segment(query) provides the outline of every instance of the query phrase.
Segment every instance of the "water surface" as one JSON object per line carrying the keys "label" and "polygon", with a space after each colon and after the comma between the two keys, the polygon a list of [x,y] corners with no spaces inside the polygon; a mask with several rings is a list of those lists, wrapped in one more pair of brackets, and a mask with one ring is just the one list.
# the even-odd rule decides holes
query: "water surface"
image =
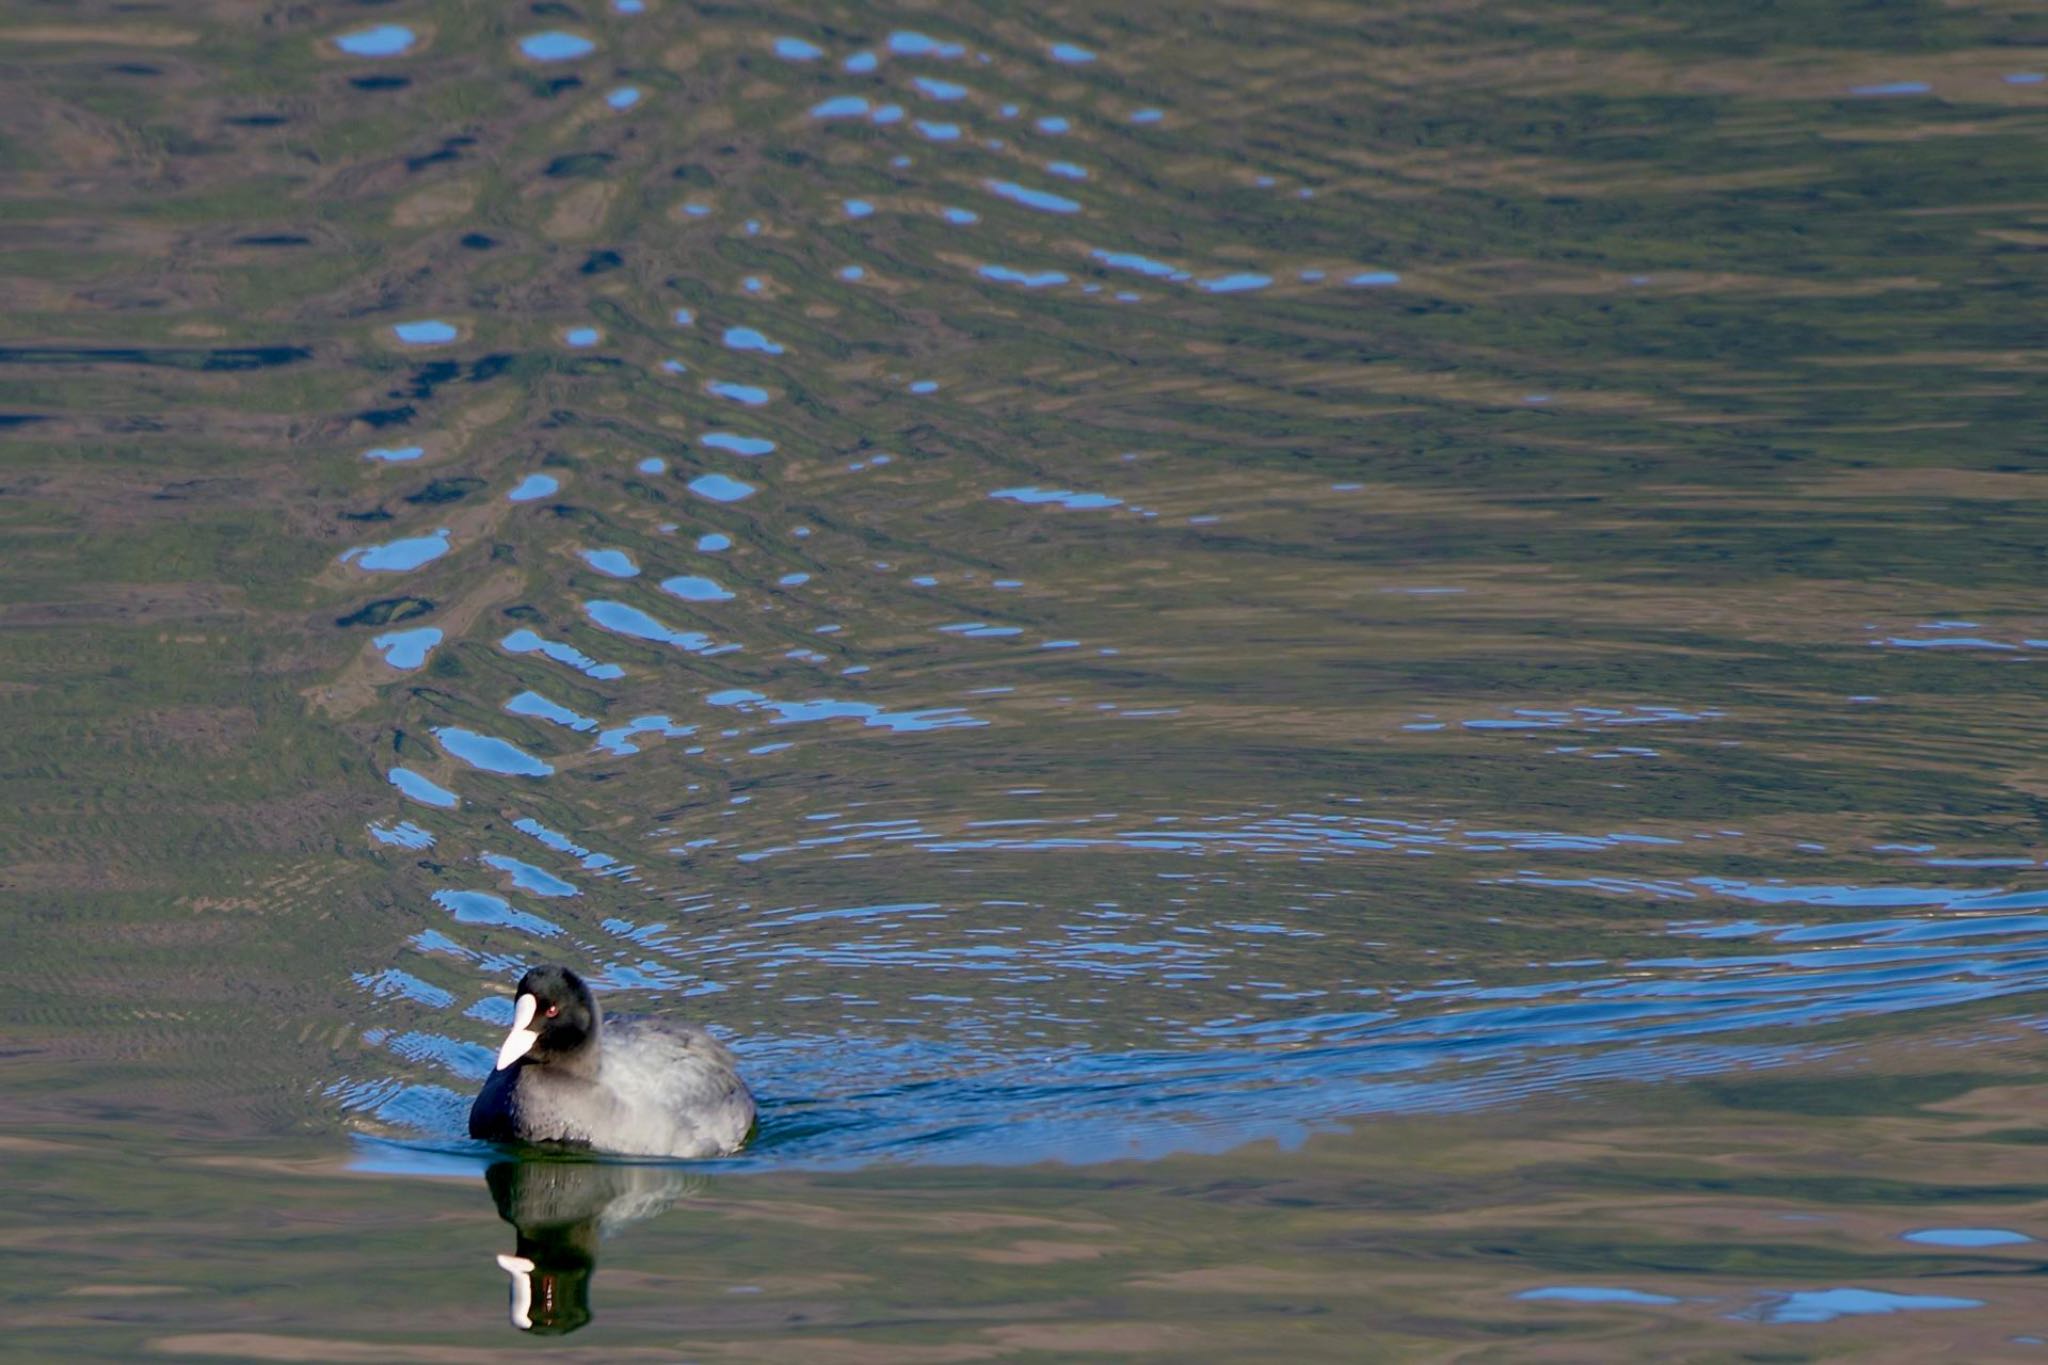
{"label": "water surface", "polygon": [[[2039,443],[2041,50],[2002,11],[1690,8],[1645,19],[1564,9],[1130,11],[752,11],[618,0],[492,20],[434,2],[381,16],[320,4],[255,27],[231,7],[17,19],[5,449],[6,1061],[14,1345],[26,1358],[451,1359],[553,1329],[573,1359],[1298,1359],[1661,1356],[2008,1358],[2033,1335],[2048,877],[2040,820],[2047,476]],[[689,1168],[505,1161],[462,1135],[522,966],[547,959],[585,970],[614,1005],[704,1018],[732,1039],[764,1105],[761,1140],[739,1159]]]}

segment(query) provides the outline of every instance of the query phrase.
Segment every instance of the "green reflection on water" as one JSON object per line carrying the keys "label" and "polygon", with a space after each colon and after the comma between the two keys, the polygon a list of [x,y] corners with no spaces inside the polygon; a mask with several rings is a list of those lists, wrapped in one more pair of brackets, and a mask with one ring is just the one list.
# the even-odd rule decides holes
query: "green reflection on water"
{"label": "green reflection on water", "polygon": [[[673,1348],[675,1287],[645,1266],[686,1264],[693,1351],[741,1358],[799,1314],[808,1358],[921,1348],[932,1361],[1006,1354],[1345,1355],[1362,1338],[1419,1357],[1642,1329],[1616,1307],[1512,1305],[1505,1264],[1714,1302],[1652,1315],[1712,1344],[1754,1293],[1839,1280],[1986,1278],[2025,1258],[1904,1253],[1873,1225],[1773,1241],[1754,1213],[2034,1200],[2026,1110],[1949,1046],[2029,1038],[2041,907],[1976,908],[1968,895],[2039,891],[2040,581],[2038,89],[2004,79],[2042,64],[2004,14],[1957,9],[1239,9],[1057,16],[990,7],[929,21],[990,61],[888,57],[872,78],[838,65],[896,25],[876,12],[579,14],[600,54],[558,69],[517,62],[525,22],[427,4],[410,56],[365,64],[326,46],[346,15],[6,15],[18,106],[4,141],[12,286],[0,320],[0,696],[8,1106],[34,1196],[8,1219],[39,1260],[14,1286],[41,1352],[255,1357],[497,1341],[493,1236],[479,1188],[332,1172],[350,1130],[433,1140],[511,961],[541,950],[512,927],[452,922],[435,890],[519,892],[479,855],[525,858],[576,885],[550,953],[611,974],[619,994],[729,1026],[780,1117],[757,1166],[618,1236],[643,1268],[592,1280],[597,1333]],[[1622,1127],[1670,1107],[1699,1119],[1668,1155],[1576,1163],[1485,1131],[1439,1161],[1445,1130],[1385,1120],[1279,1151],[1358,1114],[1460,1111],[1709,1073],[1604,1099]],[[841,92],[918,107],[903,79],[939,69],[970,86],[960,147],[803,112]],[[454,766],[429,738],[448,725],[511,738],[558,770],[524,786]],[[529,689],[610,731],[651,715],[698,727],[620,754],[502,707]],[[711,658],[598,629],[582,608],[602,596],[745,648]],[[448,525],[452,551],[413,575],[358,575],[340,554]],[[1271,284],[1227,295],[1102,264],[1100,250]],[[369,640],[398,619],[445,632],[422,668],[392,671]],[[992,1175],[972,1165],[1175,1152],[1210,1158]],[[462,795],[453,813],[405,804],[385,780],[401,764]],[[1470,1225],[1402,1224],[1366,1256],[1332,1229],[1417,1210]],[[627,587],[591,575],[576,552],[603,545],[658,571]],[[1060,189],[1082,211],[1051,215],[988,193],[990,179]],[[676,573],[713,576],[734,599],[685,604],[649,585]],[[462,329],[447,347],[400,349],[389,326],[434,317]],[[713,695],[855,709],[799,724]],[[813,66],[768,55],[780,32],[839,44]],[[500,646],[518,628],[580,651],[582,666]],[[1080,508],[988,496],[1020,486],[1118,499]],[[759,461],[704,448],[711,428],[775,441]],[[600,107],[614,71],[649,95],[630,115]],[[688,491],[707,472],[759,487],[734,503]],[[540,468],[563,487],[531,505],[503,495]],[[409,848],[364,833],[404,818],[435,836]],[[759,410],[705,392],[712,379],[769,390]],[[720,343],[742,324],[775,339],[780,356]],[[1051,40],[1099,52],[1085,68],[1047,65]],[[1992,1352],[2006,1299],[1966,1327]],[[417,465],[363,460],[391,443],[423,445]],[[1659,1227],[1641,1200],[1697,1201]],[[988,283],[984,264],[1064,284]],[[1402,1255],[1434,1277],[1411,1302]],[[1932,96],[1857,97],[1904,80]]]}

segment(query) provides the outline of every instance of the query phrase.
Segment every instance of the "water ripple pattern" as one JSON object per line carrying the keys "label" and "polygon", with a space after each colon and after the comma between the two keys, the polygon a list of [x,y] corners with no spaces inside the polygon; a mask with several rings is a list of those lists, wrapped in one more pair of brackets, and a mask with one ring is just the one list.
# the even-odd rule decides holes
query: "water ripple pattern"
{"label": "water ripple pattern", "polygon": [[[447,1145],[524,963],[563,960],[735,1038],[767,1107],[754,1161],[821,1165],[1136,1158],[1287,1141],[1367,1117],[1829,1063],[1926,1033],[2036,1026],[2047,984],[2037,206],[2043,85],[2007,31],[1967,6],[1923,15],[1911,46],[1797,47],[1738,14],[1655,32],[1617,16],[1233,9],[775,15],[661,0],[511,9],[478,24],[425,6],[268,25],[182,13],[24,29],[22,70],[55,91],[16,132],[24,281],[0,352],[25,462],[10,478],[9,703],[65,737],[61,757],[18,755],[20,833],[0,845],[23,903],[78,910],[112,963],[156,943],[186,973],[209,952],[258,955],[243,1030],[270,1068],[239,1086],[315,1076],[303,1121]],[[1814,1322],[1961,1306],[1841,1284],[1753,1300],[1760,1321]],[[1493,1301],[1652,1313],[1669,1305],[1611,1275],[1503,1285]],[[1991,1214],[1901,1224],[1923,1251],[2002,1235]],[[161,828],[115,820],[128,763]],[[121,1018],[183,1018],[190,1001],[144,995]]]}

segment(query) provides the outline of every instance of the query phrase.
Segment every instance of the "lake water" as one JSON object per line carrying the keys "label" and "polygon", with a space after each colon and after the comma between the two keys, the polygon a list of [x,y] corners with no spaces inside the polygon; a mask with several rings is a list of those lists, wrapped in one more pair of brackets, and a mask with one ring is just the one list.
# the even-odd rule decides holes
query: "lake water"
{"label": "lake water", "polygon": [[[484,9],[444,3],[15,11],[9,122],[0,737],[8,1341],[14,1359],[490,1361],[534,1331],[560,1360],[2029,1359],[2048,1351],[2029,1281],[2046,1263],[2047,796],[2048,458],[2040,425],[2048,51],[2017,9],[1180,6],[764,9],[590,0]],[[698,1017],[732,1039],[763,1106],[760,1141],[738,1159],[691,1165],[506,1160],[463,1134],[525,962],[583,969],[613,1007]]]}

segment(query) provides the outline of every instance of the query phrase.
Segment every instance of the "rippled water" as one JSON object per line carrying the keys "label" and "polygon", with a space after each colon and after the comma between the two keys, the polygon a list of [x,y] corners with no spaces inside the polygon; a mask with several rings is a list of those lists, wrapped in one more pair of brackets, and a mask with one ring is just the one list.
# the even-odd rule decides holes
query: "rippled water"
{"label": "rippled water", "polygon": [[[1360,1340],[1419,1357],[1686,1350],[2040,1350],[2005,1275],[2036,1270],[2038,1044],[2048,956],[2039,667],[2048,656],[2039,150],[2048,56],[2015,10],[1312,8],[796,12],[596,0],[484,10],[446,4],[12,12],[4,525],[8,1148],[29,1180],[4,1235],[37,1259],[12,1285],[29,1354],[468,1360],[510,1329],[575,1330],[586,1357],[975,1360],[1011,1355],[1357,1359]],[[759,1143],[709,1166],[505,1163],[462,1133],[522,963],[572,963],[615,1005],[701,1017],[733,1040],[764,1109]]]}

